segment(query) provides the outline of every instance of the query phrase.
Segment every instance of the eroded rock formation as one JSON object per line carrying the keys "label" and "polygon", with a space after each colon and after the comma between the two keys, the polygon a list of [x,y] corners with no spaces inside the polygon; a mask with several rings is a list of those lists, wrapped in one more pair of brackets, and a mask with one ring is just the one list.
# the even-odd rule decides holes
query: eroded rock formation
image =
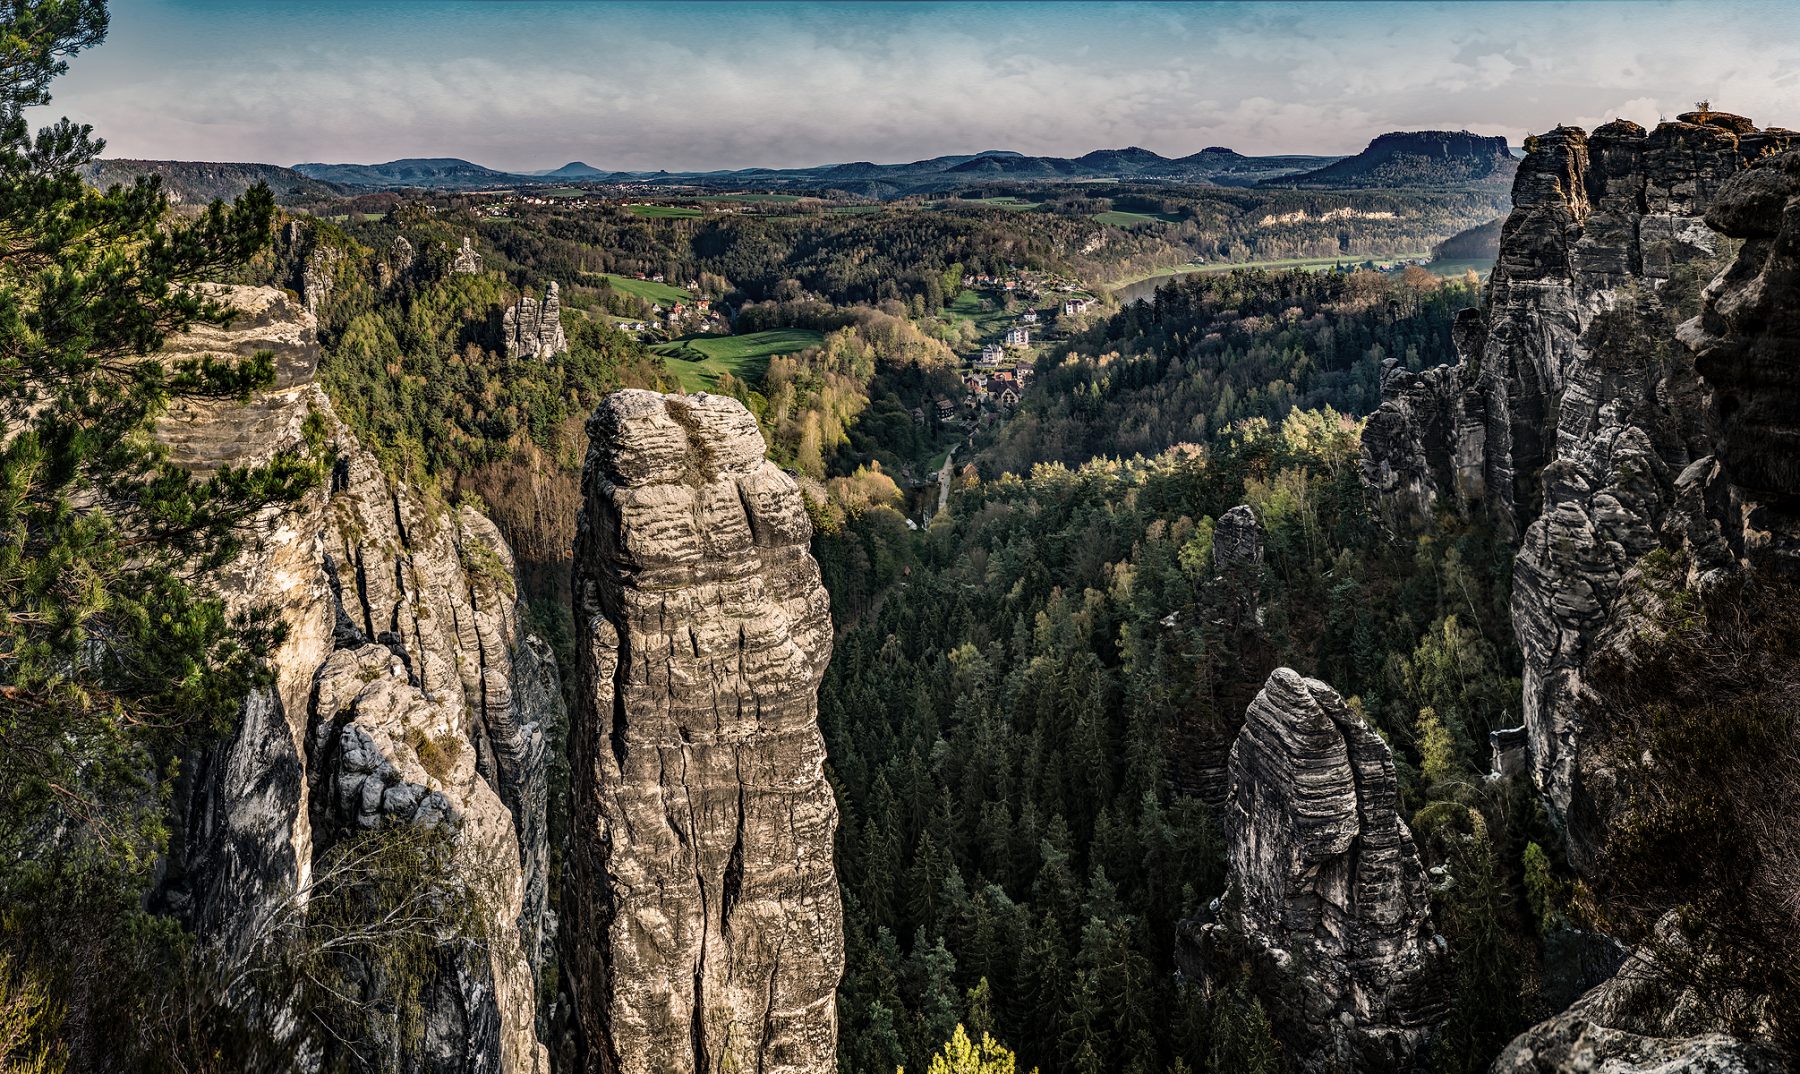
{"label": "eroded rock formation", "polygon": [[503,334],[509,359],[532,358],[547,360],[567,351],[568,344],[560,319],[559,285],[553,280],[547,287],[542,301],[523,294],[514,305],[507,308],[503,315]]}
{"label": "eroded rock formation", "polygon": [[[548,1063],[537,1038],[536,981],[547,914],[543,726],[561,718],[558,688],[538,642],[519,628],[509,552],[491,523],[474,511],[431,509],[386,475],[337,418],[312,377],[318,354],[312,315],[280,290],[231,287],[225,297],[243,313],[229,330],[201,329],[169,344],[175,354],[275,352],[277,387],[245,403],[189,400],[160,420],[157,432],[175,462],[195,472],[254,464],[321,432],[335,461],[328,483],[291,509],[268,513],[221,584],[232,608],[266,605],[277,609],[288,633],[273,657],[275,684],[249,698],[234,738],[188,764],[177,815],[181,834],[156,903],[182,916],[226,961],[254,959],[278,921],[304,913],[310,885],[328,847],[360,830],[422,824],[448,833],[452,873],[479,895],[485,942],[472,946],[446,934],[435,981],[428,983],[422,1052],[404,1060],[437,1071],[545,1072]],[[298,1047],[295,1069],[304,1069],[317,1047]]]}
{"label": "eroded rock formation", "polygon": [[831,855],[837,808],[825,777],[815,695],[832,645],[827,599],[808,549],[810,526],[796,483],[769,461],[754,418],[737,401],[721,396],[668,396],[633,390],[609,395],[592,418],[576,552],[575,606],[578,665],[571,743],[573,831],[563,909],[565,962],[582,1038],[581,1070],[610,1073],[753,1071],[825,1074],[835,1070],[836,988],[843,966],[842,921]]}
{"label": "eroded rock formation", "polygon": [[1254,978],[1268,983],[1299,972],[1297,991],[1266,987],[1264,1001],[1299,1070],[1395,1071],[1408,1069],[1445,1010],[1443,941],[1431,930],[1429,888],[1410,832],[1401,818],[1392,754],[1378,735],[1326,684],[1278,667],[1252,703],[1230,757],[1231,792],[1223,820],[1227,843],[1228,891],[1213,922],[1191,931],[1180,957],[1185,970],[1209,982],[1232,979],[1239,971],[1232,954],[1247,949]]}
{"label": "eroded rock formation", "polygon": [[451,272],[455,274],[475,274],[481,271],[482,255],[473,248],[472,238],[464,236],[457,250],[453,252]]}
{"label": "eroded rock formation", "polygon": [[1465,314],[1456,328],[1461,364],[1417,373],[1391,368],[1364,441],[1363,475],[1379,514],[1398,531],[1421,525],[1439,511],[1488,516],[1520,544],[1512,602],[1515,630],[1525,658],[1523,708],[1534,779],[1581,848],[1586,811],[1580,707],[1584,672],[1632,565],[1657,546],[1677,496],[1676,479],[1711,444],[1711,424],[1692,360],[1675,341],[1669,286],[1690,296],[1717,265],[1718,239],[1702,218],[1728,180],[1790,135],[1723,113],[1689,113],[1648,133],[1628,120],[1613,121],[1591,134],[1566,126],[1533,139],[1518,174],[1484,311]]}
{"label": "eroded rock formation", "polygon": [[1723,548],[1696,532],[1688,535],[1703,566],[1716,567],[1735,560],[1790,576],[1800,573],[1800,152],[1775,157],[1737,178],[1720,193],[1706,220],[1721,233],[1744,241],[1732,266],[1708,287],[1702,315],[1682,327],[1682,339],[1694,350],[1698,372],[1711,392],[1720,427],[1715,460],[1698,463],[1682,480],[1723,519]]}
{"label": "eroded rock formation", "polygon": [[[1486,310],[1459,325],[1460,366],[1414,374],[1391,370],[1365,442],[1364,478],[1387,523],[1401,531],[1441,510],[1487,515],[1519,542],[1511,610],[1525,660],[1523,703],[1530,772],[1564,828],[1576,870],[1592,868],[1608,837],[1611,814],[1623,794],[1620,759],[1642,747],[1608,735],[1617,722],[1608,697],[1588,684],[1597,660],[1622,655],[1660,597],[1639,587],[1646,554],[1667,548],[1690,566],[1685,584],[1702,592],[1744,569],[1793,573],[1800,547],[1800,419],[1800,320],[1800,167],[1792,154],[1771,156],[1796,136],[1721,113],[1690,113],[1649,133],[1620,120],[1587,135],[1566,127],[1538,139],[1519,173]],[[1757,1072],[1779,1068],[1768,1049],[1726,1036],[1715,996],[1702,1004],[1659,964],[1680,945],[1666,936],[1640,949],[1618,974],[1559,1015],[1521,1034],[1494,1065],[1496,1074],[1573,1070]],[[1734,262],[1706,288],[1700,316],[1675,330],[1726,253],[1719,235],[1745,240]]]}
{"label": "eroded rock formation", "polygon": [[1509,1043],[1491,1067],[1491,1074],[1563,1074],[1579,1070],[1622,1074],[1786,1074],[1788,1067],[1777,1049],[1766,1043],[1741,1039],[1720,1031],[1722,1010],[1740,1014],[1752,998],[1743,996],[1703,997],[1671,980],[1661,960],[1693,957],[1670,920],[1659,931],[1660,957],[1649,949],[1638,951],[1608,980],[1585,994],[1561,1013],[1529,1029]]}

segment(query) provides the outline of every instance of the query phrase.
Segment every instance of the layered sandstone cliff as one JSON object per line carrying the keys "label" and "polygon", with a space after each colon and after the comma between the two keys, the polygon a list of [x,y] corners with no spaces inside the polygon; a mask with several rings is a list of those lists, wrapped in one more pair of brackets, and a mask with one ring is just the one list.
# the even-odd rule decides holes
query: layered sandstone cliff
{"label": "layered sandstone cliff", "polygon": [[[1739,116],[1688,114],[1649,133],[1621,120],[1586,135],[1567,127],[1540,138],[1521,168],[1486,308],[1459,326],[1460,366],[1416,373],[1389,371],[1382,406],[1365,435],[1364,475],[1376,507],[1396,530],[1416,526],[1441,510],[1488,517],[1519,542],[1511,612],[1525,662],[1523,708],[1531,774],[1563,826],[1576,870],[1592,868],[1605,848],[1615,808],[1633,792],[1621,772],[1640,746],[1613,729],[1630,723],[1589,680],[1603,660],[1619,675],[1658,673],[1618,660],[1647,625],[1644,610],[1669,598],[1645,591],[1644,557],[1661,548],[1689,566],[1686,585],[1703,593],[1749,570],[1793,574],[1800,545],[1800,424],[1793,417],[1800,390],[1793,357],[1800,342],[1800,236],[1791,222],[1800,203],[1800,163],[1776,152],[1792,140],[1791,131],[1758,129]],[[1725,1036],[1715,997],[1701,998],[1664,971],[1677,943],[1653,939],[1616,976],[1563,1013],[1522,1034],[1496,1063],[1496,1074],[1573,1069],[1758,1071],[1772,1068],[1769,1050]],[[1676,329],[1708,278],[1701,316]],[[1730,238],[1744,241],[1729,268],[1713,278],[1731,254]]]}
{"label": "layered sandstone cliff", "polygon": [[[275,388],[247,402],[188,402],[163,417],[157,431],[175,463],[197,472],[255,464],[308,439],[323,443],[332,464],[328,481],[294,508],[266,514],[221,585],[232,609],[266,606],[277,611],[287,633],[273,657],[274,685],[251,696],[233,738],[185,766],[176,847],[156,903],[181,915],[227,967],[252,965],[305,910],[328,851],[361,831],[416,825],[446,834],[450,874],[479,907],[475,935],[441,934],[438,964],[425,985],[422,1040],[389,1042],[406,1070],[535,1072],[548,1069],[537,1035],[536,976],[547,946],[544,726],[561,718],[559,687],[541,644],[520,629],[509,551],[490,522],[472,510],[433,509],[388,477],[338,418],[311,377],[319,354],[312,316],[303,306],[273,288],[230,288],[224,296],[243,312],[229,330],[203,329],[170,343],[176,355],[274,353],[280,375]],[[295,1069],[318,1061],[322,1044],[300,1026]],[[382,1001],[379,983],[363,982],[372,1008]]]}
{"label": "layered sandstone cliff", "polygon": [[623,391],[606,398],[591,420],[576,555],[575,606],[578,666],[571,740],[573,819],[563,910],[567,975],[582,1039],[581,1069],[600,1073],[753,1071],[825,1074],[835,1070],[836,990],[844,958],[839,892],[831,860],[837,809],[825,775],[815,696],[832,645],[827,598],[808,548],[811,528],[796,483],[766,459],[755,419],[732,398]]}
{"label": "layered sandstone cliff", "polygon": [[[1395,1071],[1409,1069],[1445,1011],[1443,940],[1433,933],[1425,874],[1410,832],[1399,816],[1398,790],[1391,752],[1383,740],[1326,684],[1278,667],[1252,703],[1230,756],[1231,790],[1223,820],[1227,845],[1228,893],[1216,910],[1216,920],[1190,932],[1180,955],[1184,970],[1209,982],[1232,980],[1242,969],[1233,959],[1247,953],[1276,1027],[1299,1070]],[[1297,972],[1299,988],[1291,993],[1273,984]]]}
{"label": "layered sandstone cliff", "polygon": [[1383,402],[1365,432],[1363,471],[1377,511],[1397,530],[1419,526],[1441,511],[1486,516],[1519,542],[1513,601],[1515,631],[1525,658],[1523,708],[1534,779],[1582,849],[1592,806],[1589,780],[1607,775],[1585,771],[1580,714],[1585,669],[1619,598],[1622,578],[1642,556],[1656,547],[1676,499],[1676,478],[1711,447],[1713,429],[1692,359],[1676,341],[1672,293],[1689,297],[1717,266],[1720,238],[1702,219],[1728,180],[1789,136],[1723,113],[1689,113],[1650,132],[1621,119],[1588,134],[1567,126],[1533,139],[1514,183],[1514,201],[1482,312],[1467,313],[1456,328],[1461,364],[1416,373],[1396,368],[1386,373]]}

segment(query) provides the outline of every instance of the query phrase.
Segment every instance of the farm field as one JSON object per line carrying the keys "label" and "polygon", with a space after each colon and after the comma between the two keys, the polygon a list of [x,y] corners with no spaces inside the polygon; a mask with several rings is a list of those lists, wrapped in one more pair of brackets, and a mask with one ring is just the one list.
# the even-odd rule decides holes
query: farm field
{"label": "farm field", "polygon": [[588,275],[603,278],[617,291],[638,297],[654,303],[689,302],[695,297],[685,289],[649,280],[641,280],[609,273],[592,273]]}
{"label": "farm field", "polygon": [[778,329],[738,336],[699,336],[683,338],[655,346],[651,349],[664,358],[665,367],[676,376],[683,391],[690,393],[715,389],[720,376],[726,373],[754,385],[759,384],[770,359],[777,355],[790,354],[820,345],[824,339],[819,332],[803,329]]}

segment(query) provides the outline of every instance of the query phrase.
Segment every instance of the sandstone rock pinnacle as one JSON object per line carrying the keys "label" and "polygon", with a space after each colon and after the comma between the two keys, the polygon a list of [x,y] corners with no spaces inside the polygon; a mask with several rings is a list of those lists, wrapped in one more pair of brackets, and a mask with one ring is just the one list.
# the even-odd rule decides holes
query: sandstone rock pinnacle
{"label": "sandstone rock pinnacle", "polygon": [[542,301],[523,294],[514,305],[506,309],[503,316],[503,333],[509,359],[534,358],[545,361],[568,350],[568,343],[560,319],[559,285],[553,280],[547,287]]}
{"label": "sandstone rock pinnacle", "polygon": [[571,739],[573,834],[564,900],[565,956],[588,1071],[651,1074],[667,1071],[827,1074],[836,1070],[836,987],[843,968],[842,919],[831,855],[837,808],[825,775],[816,693],[832,645],[827,597],[808,547],[811,529],[796,482],[767,460],[755,419],[735,399],[627,390],[608,396],[592,418],[576,547],[575,608],[578,665]]}
{"label": "sandstone rock pinnacle", "polygon": [[1226,952],[1248,949],[1254,979],[1269,981],[1297,968],[1306,975],[1295,1001],[1272,990],[1263,999],[1300,1070],[1408,1070],[1433,1025],[1444,1015],[1442,940],[1433,934],[1425,875],[1410,832],[1398,815],[1399,801],[1392,756],[1385,742],[1325,684],[1278,667],[1252,703],[1230,757],[1231,794],[1225,810],[1229,892],[1214,922],[1189,933],[1182,957],[1185,969],[1214,984],[1241,971]]}

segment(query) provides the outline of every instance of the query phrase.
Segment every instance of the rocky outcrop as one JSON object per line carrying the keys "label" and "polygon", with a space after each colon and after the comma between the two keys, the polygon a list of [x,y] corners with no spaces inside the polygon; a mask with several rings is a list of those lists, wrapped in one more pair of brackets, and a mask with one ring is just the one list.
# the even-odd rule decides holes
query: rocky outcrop
{"label": "rocky outcrop", "polygon": [[1265,985],[1264,1003],[1299,1070],[1395,1071],[1409,1069],[1444,1011],[1444,942],[1433,934],[1426,878],[1410,832],[1401,819],[1392,755],[1384,741],[1325,684],[1279,667],[1251,705],[1230,757],[1231,794],[1223,819],[1227,843],[1228,895],[1215,906],[1215,920],[1188,932],[1181,958],[1184,970],[1211,984],[1231,979],[1241,970],[1232,957],[1248,952],[1254,981],[1275,982],[1300,974],[1295,990]]}
{"label": "rocky outcrop", "polygon": [[[1610,698],[1588,684],[1597,659],[1622,653],[1645,624],[1645,600],[1633,600],[1645,555],[1662,547],[1684,553],[1688,585],[1703,592],[1744,568],[1792,574],[1800,547],[1799,378],[1792,358],[1800,341],[1800,231],[1789,224],[1800,201],[1800,163],[1770,154],[1795,136],[1720,113],[1690,113],[1649,133],[1621,120],[1587,135],[1566,127],[1536,140],[1520,171],[1486,310],[1459,332],[1460,367],[1419,376],[1390,372],[1382,407],[1365,438],[1364,478],[1389,525],[1402,530],[1443,509],[1488,516],[1519,541],[1511,610],[1524,658],[1523,714],[1531,774],[1562,824],[1576,869],[1592,868],[1608,836],[1610,812],[1630,789],[1620,784],[1619,760],[1642,746],[1609,739]],[[1725,1033],[1757,1018],[1719,1019],[1719,996],[1700,1003],[1663,964],[1680,940],[1667,928],[1606,983],[1513,1042],[1495,1065],[1496,1074],[1573,1070],[1753,1072],[1782,1069],[1771,1051]],[[1706,288],[1701,315],[1676,330],[1683,308],[1719,266],[1720,234],[1745,240],[1733,264]],[[1502,770],[1513,746],[1495,742]]]}
{"label": "rocky outcrop", "polygon": [[[182,916],[227,965],[254,961],[281,923],[303,917],[318,867],[333,846],[358,832],[405,824],[436,828],[449,838],[449,874],[466,887],[484,915],[479,937],[444,936],[436,979],[428,983],[421,1052],[405,1060],[438,1071],[536,1072],[548,1069],[536,1032],[536,972],[547,915],[543,726],[562,717],[554,673],[518,624],[509,553],[491,524],[473,511],[433,509],[390,479],[340,422],[312,378],[318,348],[311,314],[279,290],[232,287],[223,295],[243,312],[229,330],[202,329],[170,343],[174,354],[274,352],[278,369],[277,387],[248,401],[185,401],[160,420],[157,431],[175,463],[195,472],[255,464],[321,435],[334,462],[328,481],[295,507],[266,515],[221,584],[230,607],[276,609],[287,633],[272,658],[274,685],[251,696],[233,738],[187,765],[177,815],[180,836],[155,903]],[[326,1043],[296,1044],[303,1070]]]}
{"label": "rocky outcrop", "polygon": [[1479,135],[1466,131],[1391,132],[1374,138],[1362,152],[1313,171],[1266,180],[1264,185],[1341,188],[1431,186],[1484,181],[1502,182],[1512,174],[1516,165],[1504,137]]}
{"label": "rocky outcrop", "polygon": [[472,239],[466,235],[461,241],[459,248],[454,252],[450,271],[454,274],[475,274],[481,271],[482,255],[474,249]]}
{"label": "rocky outcrop", "polygon": [[836,992],[844,957],[839,891],[831,863],[836,806],[825,776],[815,694],[832,646],[827,597],[808,549],[810,526],[796,483],[766,459],[755,419],[737,401],[721,396],[668,396],[633,390],[609,395],[592,418],[576,552],[575,608],[578,666],[571,743],[573,814],[568,878],[562,903],[565,961],[582,1040],[581,1070],[625,1074],[749,1071],[825,1074],[835,1070]]}
{"label": "rocky outcrop", "polygon": [[1800,363],[1794,359],[1800,352],[1800,152],[1773,157],[1725,186],[1706,219],[1718,232],[1744,241],[1735,262],[1708,287],[1702,315],[1682,327],[1682,339],[1694,350],[1697,370],[1711,392],[1719,429],[1716,457],[1696,464],[1681,482],[1722,521],[1722,546],[1695,529],[1686,535],[1699,563],[1712,569],[1736,561],[1790,577],[1800,574]]}
{"label": "rocky outcrop", "polygon": [[[1566,1010],[1517,1036],[1491,1066],[1491,1074],[1562,1074],[1573,1071],[1593,1071],[1608,1074],[1784,1074],[1789,1069],[1778,1051],[1769,1045],[1736,1037],[1721,1031],[1721,1008],[1735,1008],[1738,1015],[1755,1000],[1747,996],[1705,997],[1672,982],[1657,956],[1643,949],[1629,958],[1613,977],[1585,994]],[[1693,957],[1670,920],[1660,930],[1658,946],[1676,961]]]}
{"label": "rocky outcrop", "polygon": [[[1383,402],[1364,433],[1363,475],[1379,515],[1398,532],[1420,527],[1441,511],[1486,516],[1520,544],[1512,603],[1516,635],[1525,656],[1523,710],[1533,778],[1563,821],[1585,815],[1581,708],[1584,673],[1632,565],[1659,544],[1677,498],[1676,478],[1711,444],[1710,419],[1692,361],[1674,339],[1676,316],[1663,299],[1672,279],[1688,291],[1710,272],[1719,242],[1702,218],[1728,180],[1789,135],[1722,113],[1689,113],[1650,132],[1621,119],[1588,134],[1567,126],[1528,141],[1483,311],[1466,313],[1456,326],[1460,365],[1414,373],[1395,368],[1386,373]],[[1578,854],[1585,840],[1579,820],[1571,834]]]}
{"label": "rocky outcrop", "polygon": [[560,319],[559,285],[553,281],[548,286],[541,302],[528,295],[522,295],[514,305],[506,309],[503,316],[503,334],[508,357],[513,359],[528,358],[548,360],[568,350],[568,344]]}
{"label": "rocky outcrop", "polygon": [[413,244],[403,235],[397,235],[390,246],[386,256],[377,262],[375,266],[377,281],[381,288],[386,289],[411,276],[417,262],[417,251]]}

